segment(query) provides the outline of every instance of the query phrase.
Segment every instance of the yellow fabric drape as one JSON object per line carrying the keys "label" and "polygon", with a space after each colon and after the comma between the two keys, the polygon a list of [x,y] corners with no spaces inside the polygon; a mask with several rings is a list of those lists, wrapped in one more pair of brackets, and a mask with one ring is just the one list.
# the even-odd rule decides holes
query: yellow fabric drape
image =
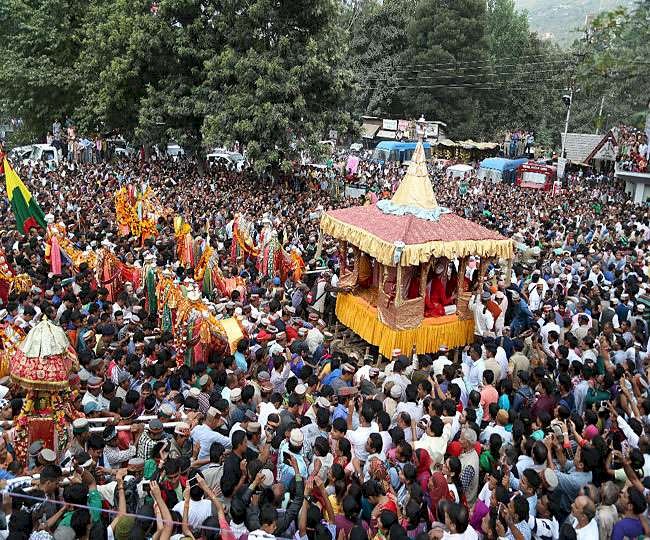
{"label": "yellow fabric drape", "polygon": [[[404,247],[400,261],[400,266],[415,266],[429,261],[431,257],[446,257],[450,259],[472,255],[483,257],[492,257],[508,259],[513,257],[513,244],[511,240],[465,240],[463,241],[434,241],[421,244],[409,244]],[[320,224],[322,232],[337,239],[344,240],[353,245],[385,265],[393,266],[394,245],[379,238],[360,228],[341,221],[326,213],[322,215]]]}
{"label": "yellow fabric drape", "polygon": [[347,326],[368,342],[379,347],[380,354],[390,358],[393,349],[398,348],[408,353],[415,342],[417,354],[436,352],[442,344],[452,347],[464,346],[474,340],[474,324],[473,319],[465,320],[459,320],[456,315],[425,319],[418,328],[407,330],[397,330],[389,327],[378,320],[376,308],[360,297],[349,294],[338,293],[337,297],[336,314],[341,323]]}
{"label": "yellow fabric drape", "polygon": [[236,352],[237,345],[244,335],[240,326],[235,318],[229,318],[223,319],[220,322],[226,334],[230,348],[231,354],[235,354],[233,353]]}

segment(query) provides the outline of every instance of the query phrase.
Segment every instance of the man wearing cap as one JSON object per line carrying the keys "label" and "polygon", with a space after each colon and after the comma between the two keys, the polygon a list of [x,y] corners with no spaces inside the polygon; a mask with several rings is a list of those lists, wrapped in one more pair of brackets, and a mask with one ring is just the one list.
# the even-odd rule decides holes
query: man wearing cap
{"label": "man wearing cap", "polygon": [[304,439],[304,435],[300,429],[295,428],[290,431],[289,441],[283,440],[280,445],[278,451],[278,481],[288,488],[291,481],[296,475],[296,471],[293,465],[292,457],[298,465],[298,474],[303,478],[307,478],[308,474],[308,468],[302,453]]}
{"label": "man wearing cap", "polygon": [[184,422],[180,422],[175,426],[173,435],[170,441],[169,456],[170,458],[175,459],[181,457],[185,457],[191,460],[193,453],[193,446],[190,437],[190,425]]}
{"label": "man wearing cap", "polygon": [[150,420],[148,425],[148,429],[140,435],[137,447],[137,457],[146,460],[151,458],[155,445],[165,439],[164,427],[162,422],[157,418]]}
{"label": "man wearing cap", "polygon": [[91,376],[88,380],[87,386],[87,390],[82,399],[82,405],[85,407],[87,404],[92,402],[96,404],[97,408],[99,411],[103,410],[101,398],[101,392],[102,388],[103,380],[95,376]]}
{"label": "man wearing cap", "polygon": [[209,458],[211,445],[215,442],[222,444],[226,448],[230,448],[231,444],[231,439],[215,430],[222,424],[223,420],[222,416],[219,410],[212,406],[208,410],[203,424],[196,425],[191,431],[191,437],[194,443],[194,449],[195,459],[201,460],[205,460]]}
{"label": "man wearing cap", "polygon": [[72,432],[73,436],[64,455],[64,460],[70,457],[72,457],[86,451],[86,443],[90,435],[88,419],[82,418],[78,418],[73,421],[72,426]]}
{"label": "man wearing cap", "polygon": [[342,387],[351,387],[354,374],[356,370],[352,364],[348,363],[344,363],[341,367],[341,375],[331,380],[330,385],[337,394]]}
{"label": "man wearing cap", "polygon": [[486,336],[494,337],[494,317],[488,308],[487,303],[491,297],[490,293],[488,291],[484,291],[480,294],[474,294],[469,303],[469,308],[474,314],[475,325],[474,334],[481,337]]}
{"label": "man wearing cap", "polygon": [[309,316],[309,322],[314,325],[307,333],[305,339],[305,343],[307,346],[312,356],[320,344],[323,343],[324,339],[323,331],[325,327],[325,322],[318,318],[317,314],[311,313]]}
{"label": "man wearing cap", "polygon": [[320,365],[323,360],[331,356],[331,347],[334,337],[332,333],[324,330],[323,335],[324,339],[322,343],[318,345],[314,352],[312,356],[312,363],[315,365]]}
{"label": "man wearing cap", "polygon": [[118,444],[118,434],[115,426],[107,426],[102,433],[105,444],[104,451],[104,458],[105,468],[120,468],[122,464],[135,456],[137,451],[137,443],[143,431],[143,424],[132,424],[130,428],[134,436],[134,445],[130,446],[124,450],[120,450]]}

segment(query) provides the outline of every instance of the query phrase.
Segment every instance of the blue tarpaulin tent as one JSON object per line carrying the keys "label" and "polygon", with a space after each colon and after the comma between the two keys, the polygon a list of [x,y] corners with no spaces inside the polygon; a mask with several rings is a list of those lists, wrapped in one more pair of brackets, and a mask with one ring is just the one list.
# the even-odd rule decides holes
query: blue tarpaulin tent
{"label": "blue tarpaulin tent", "polygon": [[477,174],[478,178],[485,180],[491,180],[492,182],[505,181],[514,183],[517,169],[520,165],[528,162],[528,159],[524,158],[516,159],[513,160],[504,158],[494,157],[492,158],[488,158],[482,161]]}

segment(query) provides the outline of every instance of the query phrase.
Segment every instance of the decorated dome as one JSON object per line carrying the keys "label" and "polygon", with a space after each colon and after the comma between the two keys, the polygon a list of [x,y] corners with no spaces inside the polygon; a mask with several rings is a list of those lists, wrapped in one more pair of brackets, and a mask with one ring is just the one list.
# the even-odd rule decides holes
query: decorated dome
{"label": "decorated dome", "polygon": [[43,320],[30,331],[12,358],[10,364],[11,378],[18,384],[26,388],[36,390],[58,390],[68,385],[68,377],[71,372],[78,370],[78,363],[76,353],[70,344],[67,336],[63,329],[47,320]]}

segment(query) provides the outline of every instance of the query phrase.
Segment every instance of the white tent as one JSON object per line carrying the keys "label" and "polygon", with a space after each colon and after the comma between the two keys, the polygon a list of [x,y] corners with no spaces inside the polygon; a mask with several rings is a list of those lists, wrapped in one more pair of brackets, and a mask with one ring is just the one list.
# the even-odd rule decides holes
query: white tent
{"label": "white tent", "polygon": [[464,177],[467,173],[471,173],[473,171],[473,167],[469,165],[463,164],[459,164],[448,167],[445,174],[449,177],[460,178]]}

